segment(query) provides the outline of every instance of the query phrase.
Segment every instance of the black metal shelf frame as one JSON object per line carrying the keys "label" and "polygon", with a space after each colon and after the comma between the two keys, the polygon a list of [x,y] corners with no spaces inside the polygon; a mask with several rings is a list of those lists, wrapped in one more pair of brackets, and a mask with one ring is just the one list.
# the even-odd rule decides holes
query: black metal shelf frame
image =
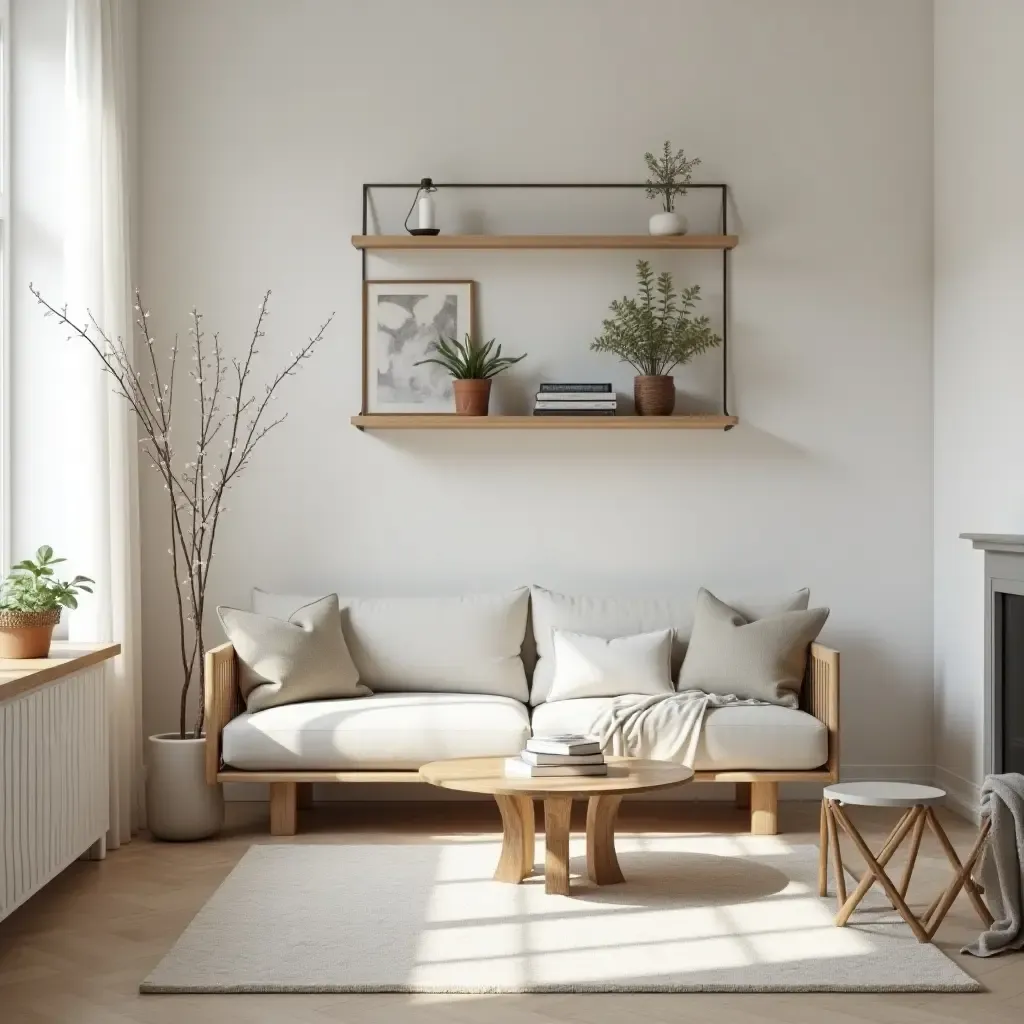
{"label": "black metal shelf frame", "polygon": [[[613,182],[518,182],[434,182],[436,189],[628,189],[647,188],[647,183]],[[722,344],[722,414],[728,416],[728,333],[729,307],[729,249],[724,247],[721,251],[722,263],[722,324],[721,328]],[[420,182],[375,182],[362,184],[362,234],[367,235],[370,194],[373,189],[396,189],[415,190],[420,187]],[[688,190],[718,190],[720,194],[721,234],[728,235],[728,185],[724,183],[691,183],[686,186]],[[361,277],[364,284],[367,279],[367,251],[364,247],[361,251]],[[722,428],[727,431],[732,429],[732,424]]]}

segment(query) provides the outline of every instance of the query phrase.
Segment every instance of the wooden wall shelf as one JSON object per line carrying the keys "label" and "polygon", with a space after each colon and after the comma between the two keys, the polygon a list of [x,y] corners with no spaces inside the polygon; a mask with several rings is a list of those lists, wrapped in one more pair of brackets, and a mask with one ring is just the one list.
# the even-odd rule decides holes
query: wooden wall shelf
{"label": "wooden wall shelf", "polygon": [[521,415],[491,415],[484,417],[461,416],[453,414],[366,414],[351,417],[351,423],[361,430],[426,429],[461,430],[495,430],[522,429],[545,430],[555,429],[646,430],[684,429],[729,430],[739,422],[737,416],[715,415],[684,415],[661,417],[642,417],[634,415],[565,417]]}
{"label": "wooden wall shelf", "polygon": [[598,250],[724,250],[734,248],[738,242],[737,235],[686,235],[666,236],[632,235],[442,235],[433,236],[387,235],[352,235],[352,244],[356,249],[365,250],[539,250],[550,249],[571,250],[575,249]]}

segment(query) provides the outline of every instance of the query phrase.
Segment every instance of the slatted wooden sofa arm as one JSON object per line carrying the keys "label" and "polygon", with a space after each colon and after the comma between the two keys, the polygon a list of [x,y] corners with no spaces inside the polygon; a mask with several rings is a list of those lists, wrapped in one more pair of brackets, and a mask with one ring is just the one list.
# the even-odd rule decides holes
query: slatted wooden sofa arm
{"label": "slatted wooden sofa arm", "polygon": [[221,735],[226,725],[245,710],[245,705],[238,683],[237,658],[232,644],[226,643],[206,651],[205,670],[204,718],[205,724],[205,776],[209,784],[216,784],[221,765]]}
{"label": "slatted wooden sofa arm", "polygon": [[833,781],[837,781],[839,776],[840,738],[840,655],[838,651],[814,642],[811,646],[806,680],[804,684],[804,710],[823,723],[828,731],[828,759],[826,767]]}

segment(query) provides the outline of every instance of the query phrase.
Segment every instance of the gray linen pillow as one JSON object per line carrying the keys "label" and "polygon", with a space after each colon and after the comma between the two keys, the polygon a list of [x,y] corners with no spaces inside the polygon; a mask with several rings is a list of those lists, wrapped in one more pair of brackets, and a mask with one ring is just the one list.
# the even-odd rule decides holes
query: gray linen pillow
{"label": "gray linen pillow", "polygon": [[828,608],[784,612],[748,622],[739,612],[720,601],[704,588],[698,594],[691,637],[678,679],[678,690],[698,689],[708,693],[757,699],[795,709],[805,672],[808,646],[818,636],[829,614]]}
{"label": "gray linen pillow", "polygon": [[243,666],[239,683],[248,711],[254,712],[277,706],[306,701],[364,696],[371,691],[359,682],[359,675],[348,650],[342,631],[338,597],[335,593],[299,608],[287,620],[220,605],[217,611],[226,634]]}

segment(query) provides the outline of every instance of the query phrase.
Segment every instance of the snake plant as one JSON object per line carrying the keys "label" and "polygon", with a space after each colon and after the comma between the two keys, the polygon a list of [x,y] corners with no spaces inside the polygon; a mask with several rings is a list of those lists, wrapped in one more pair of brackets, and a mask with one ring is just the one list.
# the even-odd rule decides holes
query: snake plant
{"label": "snake plant", "polygon": [[455,379],[489,379],[499,374],[524,358],[525,354],[515,357],[501,356],[502,348],[500,344],[494,349],[495,338],[480,346],[467,334],[463,343],[454,338],[439,337],[432,350],[433,354],[429,357],[419,361],[414,365],[421,365],[431,363],[441,366]]}

